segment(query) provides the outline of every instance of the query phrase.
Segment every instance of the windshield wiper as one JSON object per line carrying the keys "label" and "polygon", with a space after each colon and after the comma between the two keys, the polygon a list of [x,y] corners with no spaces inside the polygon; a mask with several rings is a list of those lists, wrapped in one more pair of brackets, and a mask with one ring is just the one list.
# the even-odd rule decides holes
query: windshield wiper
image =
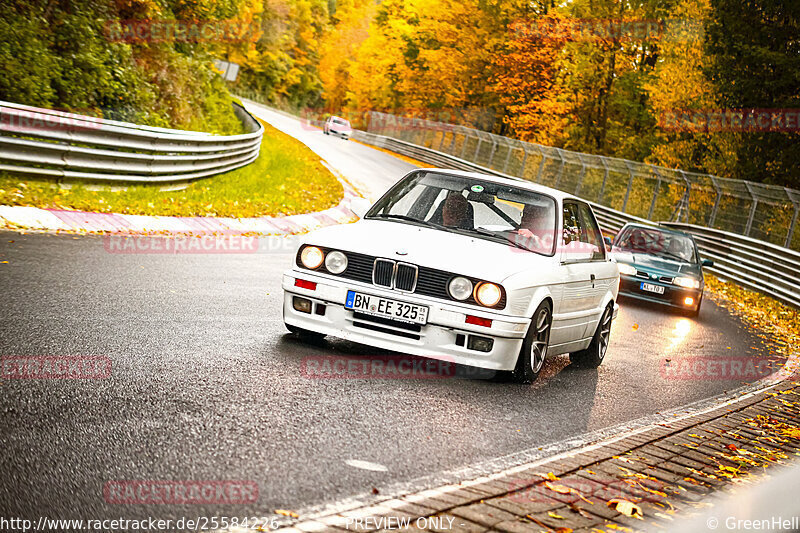
{"label": "windshield wiper", "polygon": [[429,227],[437,229],[450,230],[451,228],[446,227],[433,222],[428,221],[404,215],[387,213],[374,215],[369,218],[397,219],[423,225]]}
{"label": "windshield wiper", "polygon": [[483,235],[490,236],[509,244],[515,247],[531,252],[532,250],[521,244],[517,242],[510,237],[507,237],[497,232],[483,228],[477,227],[471,230],[464,230],[468,232],[472,231]]}
{"label": "windshield wiper", "polygon": [[681,256],[677,254],[667,251],[661,251],[657,253],[661,254],[659,255],[664,255],[668,257],[674,258],[682,262],[686,263],[690,262],[688,260]]}

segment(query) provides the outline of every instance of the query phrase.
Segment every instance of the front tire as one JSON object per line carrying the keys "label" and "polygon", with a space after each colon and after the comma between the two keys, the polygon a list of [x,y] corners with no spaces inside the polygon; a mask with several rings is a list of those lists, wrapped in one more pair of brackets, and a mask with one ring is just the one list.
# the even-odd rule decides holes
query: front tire
{"label": "front tire", "polygon": [[325,338],[326,334],[311,331],[306,329],[291,325],[285,324],[286,328],[293,334],[300,338],[301,340],[310,341],[320,341]]}
{"label": "front tire", "polygon": [[588,368],[598,368],[604,359],[610,340],[611,327],[613,318],[613,301],[606,308],[602,315],[596,331],[588,348],[584,350],[570,354],[570,360],[578,366]]}
{"label": "front tire", "polygon": [[515,369],[511,373],[511,377],[514,382],[524,384],[530,384],[537,379],[544,364],[549,344],[549,340],[552,323],[552,312],[549,303],[546,301],[541,303],[534,313],[520,352]]}

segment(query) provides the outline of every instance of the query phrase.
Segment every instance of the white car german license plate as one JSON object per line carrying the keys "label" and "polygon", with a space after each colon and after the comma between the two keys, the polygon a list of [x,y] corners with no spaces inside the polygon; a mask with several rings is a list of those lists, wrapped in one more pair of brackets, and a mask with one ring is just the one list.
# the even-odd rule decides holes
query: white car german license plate
{"label": "white car german license plate", "polygon": [[367,295],[348,290],[345,304],[345,308],[351,310],[362,313],[409,323],[422,324],[426,324],[428,311],[428,307],[398,301],[384,298],[373,295]]}
{"label": "white car german license plate", "polygon": [[648,283],[641,283],[641,290],[655,293],[660,294],[664,294],[665,290],[664,286],[656,285]]}

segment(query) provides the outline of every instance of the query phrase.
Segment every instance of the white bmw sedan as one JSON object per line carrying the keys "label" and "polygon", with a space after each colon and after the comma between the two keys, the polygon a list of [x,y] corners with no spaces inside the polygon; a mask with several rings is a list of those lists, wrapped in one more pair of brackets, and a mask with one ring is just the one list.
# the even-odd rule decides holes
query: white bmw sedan
{"label": "white bmw sedan", "polygon": [[547,355],[569,353],[573,362],[594,368],[602,363],[609,343],[612,320],[616,317],[619,276],[617,265],[607,257],[602,235],[590,205],[576,197],[528,182],[453,170],[417,169],[400,180],[354,224],[327,227],[307,235],[298,248],[294,266],[283,275],[285,325],[290,331],[304,338],[321,338],[328,334],[371,346],[493,370],[518,382],[529,383],[536,379]]}

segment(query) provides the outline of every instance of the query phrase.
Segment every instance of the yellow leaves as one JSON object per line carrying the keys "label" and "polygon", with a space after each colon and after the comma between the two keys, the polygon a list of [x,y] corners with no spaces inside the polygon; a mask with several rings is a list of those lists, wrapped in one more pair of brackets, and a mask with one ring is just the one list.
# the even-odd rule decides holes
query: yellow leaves
{"label": "yellow leaves", "polygon": [[544,486],[549,489],[560,494],[567,494],[571,493],[574,489],[561,485],[553,484],[549,482],[544,482]]}
{"label": "yellow leaves", "polygon": [[296,512],[288,510],[278,509],[274,511],[274,513],[280,515],[293,518],[299,518],[299,516]]}
{"label": "yellow leaves", "polygon": [[573,488],[558,484],[554,484],[549,481],[544,483],[545,487],[551,490],[560,494],[573,494],[582,500],[590,504],[594,503],[583,496],[580,492]]}
{"label": "yellow leaves", "polygon": [[796,439],[800,440],[800,428],[796,427],[792,428],[781,429],[783,435],[786,436]]}
{"label": "yellow leaves", "polygon": [[634,323],[632,327],[633,332],[634,331],[638,331],[639,327],[639,325],[638,323]]}
{"label": "yellow leaves", "polygon": [[551,472],[546,473],[548,474],[537,474],[541,477],[547,480],[552,481],[558,481],[560,478],[556,476]]}
{"label": "yellow leaves", "polygon": [[621,531],[625,533],[632,533],[633,529],[623,526],[611,523],[607,523],[609,524],[605,524],[605,527],[609,528],[609,529]]}
{"label": "yellow leaves", "polygon": [[558,514],[553,511],[549,511],[548,514],[551,518],[564,520],[565,518],[562,516]]}
{"label": "yellow leaves", "polygon": [[612,499],[607,502],[608,506],[626,516],[644,520],[643,519],[644,514],[640,506],[630,501],[622,499]]}

